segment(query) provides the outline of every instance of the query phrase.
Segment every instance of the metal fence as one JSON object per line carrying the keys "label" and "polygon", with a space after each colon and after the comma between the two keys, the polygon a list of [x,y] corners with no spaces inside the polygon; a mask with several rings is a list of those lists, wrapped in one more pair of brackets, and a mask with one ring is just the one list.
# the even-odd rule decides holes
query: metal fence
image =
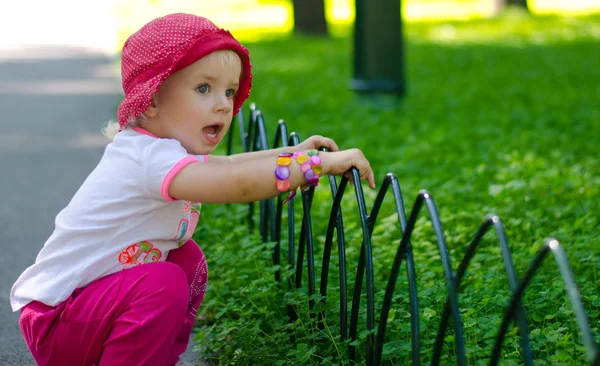
{"label": "metal fence", "polygon": [[[557,239],[547,239],[539,250],[522,279],[517,278],[502,221],[495,215],[487,215],[467,249],[457,270],[452,269],[441,223],[434,200],[426,190],[420,191],[410,214],[407,219],[399,183],[395,175],[390,173],[385,178],[379,190],[370,214],[367,210],[361,184],[353,185],[362,232],[362,245],[356,273],[350,311],[350,321],[348,330],[348,315],[346,251],[341,201],[348,185],[348,179],[343,177],[338,186],[335,177],[328,177],[333,201],[331,207],[322,260],[320,279],[320,301],[326,301],[329,268],[335,230],[336,234],[339,262],[340,310],[339,328],[341,340],[356,340],[359,321],[359,306],[364,282],[366,301],[366,329],[370,331],[365,342],[365,360],[368,365],[381,365],[387,321],[402,260],[406,262],[412,345],[412,365],[420,364],[420,335],[416,277],[411,242],[411,238],[420,210],[426,208],[435,233],[447,290],[447,296],[433,350],[432,365],[439,365],[446,330],[451,322],[454,332],[455,357],[458,365],[467,365],[467,360],[458,297],[461,281],[484,236],[490,231],[495,231],[502,255],[512,297],[506,309],[489,359],[491,365],[497,365],[500,359],[502,346],[510,323],[514,322],[518,329],[524,365],[534,365],[525,308],[520,300],[544,260],[551,254],[559,269],[579,328],[579,332],[590,365],[600,366],[600,346],[595,340],[565,253]],[[315,257],[311,219],[311,207],[314,191],[312,187],[287,204],[287,226],[288,234],[287,265],[296,271],[289,281],[291,290],[302,286],[302,273],[306,265],[308,281],[309,308],[314,310],[316,289]],[[374,277],[371,238],[383,200],[389,192],[393,197],[401,235],[379,315],[379,325],[375,327]],[[264,117],[255,104],[251,104],[247,115],[242,109],[231,127],[228,137],[228,155],[232,152],[234,134],[239,136],[244,152],[296,145],[301,141],[296,133],[289,133],[286,124],[282,119],[278,123],[273,145],[269,147]],[[259,230],[263,242],[274,242],[273,263],[280,266],[283,203],[280,197],[259,202]],[[301,197],[302,213],[300,237],[296,248],[294,202]],[[253,230],[255,203],[250,203],[248,223]],[[350,345],[348,358],[355,361],[358,350]],[[287,310],[291,322],[299,317],[290,305]],[[351,172],[355,182],[360,182],[358,171],[353,168]],[[324,311],[318,311],[318,319],[325,319]],[[281,282],[281,273],[276,271],[275,280]]]}

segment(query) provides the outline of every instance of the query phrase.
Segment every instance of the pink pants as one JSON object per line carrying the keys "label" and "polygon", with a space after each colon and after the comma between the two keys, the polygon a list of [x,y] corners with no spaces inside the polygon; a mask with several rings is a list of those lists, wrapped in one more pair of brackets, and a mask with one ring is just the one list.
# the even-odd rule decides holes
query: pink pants
{"label": "pink pants", "polygon": [[196,243],[190,240],[180,248],[170,251],[166,262],[145,264],[100,278],[84,288],[78,289],[65,301],[54,307],[37,302],[30,303],[21,311],[20,324],[26,343],[38,365],[99,365],[175,365],[187,347],[198,308],[204,297],[207,281],[207,267],[204,255]]}

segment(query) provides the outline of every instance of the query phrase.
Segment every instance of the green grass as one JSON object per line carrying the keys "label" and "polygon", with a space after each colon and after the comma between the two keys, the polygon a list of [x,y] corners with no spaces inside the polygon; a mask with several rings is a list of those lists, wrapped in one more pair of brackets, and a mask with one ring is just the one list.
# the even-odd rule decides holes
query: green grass
{"label": "green grass", "polygon": [[[349,37],[326,40],[298,38],[249,44],[255,74],[252,99],[264,113],[271,142],[278,118],[283,118],[303,139],[316,133],[334,138],[342,148],[360,147],[372,163],[379,183],[388,171],[397,174],[409,212],[420,189],[427,189],[435,198],[455,269],[485,214],[497,213],[505,224],[517,273],[521,277],[545,238],[556,237],[566,249],[596,340],[600,342],[600,224],[600,162],[597,155],[600,130],[600,15],[578,18],[542,17],[535,18],[509,13],[500,19],[449,23],[406,23],[406,71],[408,94],[402,100],[387,99],[365,100],[346,88],[351,74],[351,43]],[[348,342],[339,341],[337,267],[337,250],[333,249],[327,303],[327,330],[316,332],[307,307],[306,274],[301,291],[291,292],[273,282],[272,243],[261,244],[256,233],[250,235],[242,222],[248,208],[244,205],[218,206],[206,205],[197,238],[209,260],[210,285],[202,307],[197,346],[206,357],[221,364],[341,364],[347,357]],[[497,242],[490,232],[468,271],[459,300],[470,365],[486,364],[510,293]],[[549,257],[524,297],[536,364],[584,364],[586,359],[575,320],[555,264]],[[435,238],[426,213],[421,213],[413,238],[421,315],[421,361],[429,361],[446,291]],[[373,236],[377,313],[400,236],[390,196],[381,211]],[[384,350],[386,363],[405,364],[410,362],[410,336],[405,279],[401,268]],[[343,201],[349,275],[349,294],[353,283],[361,236],[354,197],[350,190]],[[317,188],[313,210],[317,273],[319,269],[331,198],[327,186]],[[517,329],[511,329],[501,354],[506,365],[521,363]],[[447,334],[442,364],[455,363],[451,331]],[[295,304],[300,314],[299,322],[287,323],[285,304]],[[364,313],[359,327],[360,361],[366,335]],[[371,207],[376,193],[366,188],[367,208]]]}

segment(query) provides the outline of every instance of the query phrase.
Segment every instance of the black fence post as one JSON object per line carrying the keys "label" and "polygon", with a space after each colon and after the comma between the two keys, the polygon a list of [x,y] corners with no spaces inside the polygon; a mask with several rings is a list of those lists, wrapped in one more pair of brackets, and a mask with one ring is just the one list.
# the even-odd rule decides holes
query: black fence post
{"label": "black fence post", "polygon": [[404,74],[401,4],[401,0],[355,0],[356,13],[354,35],[354,74],[350,84],[350,88],[362,93],[387,93],[403,95],[406,88]]}

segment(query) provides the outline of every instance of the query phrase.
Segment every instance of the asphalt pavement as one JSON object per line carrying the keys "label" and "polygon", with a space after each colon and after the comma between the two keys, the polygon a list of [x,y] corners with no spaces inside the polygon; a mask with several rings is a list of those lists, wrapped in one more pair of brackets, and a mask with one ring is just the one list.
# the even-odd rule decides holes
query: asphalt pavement
{"label": "asphalt pavement", "polygon": [[[105,54],[77,47],[59,46],[49,46],[24,49],[0,49],[0,312],[0,365],[7,366],[13,365],[24,366],[35,364],[23,340],[18,323],[18,312],[13,313],[10,307],[9,295],[11,287],[23,270],[34,262],[37,254],[53,230],[55,215],[67,205],[72,196],[100,159],[108,141],[101,133],[102,125],[115,117],[116,108],[122,97],[119,80],[114,58]],[[190,364],[195,364],[197,358],[189,347],[183,359]]]}

